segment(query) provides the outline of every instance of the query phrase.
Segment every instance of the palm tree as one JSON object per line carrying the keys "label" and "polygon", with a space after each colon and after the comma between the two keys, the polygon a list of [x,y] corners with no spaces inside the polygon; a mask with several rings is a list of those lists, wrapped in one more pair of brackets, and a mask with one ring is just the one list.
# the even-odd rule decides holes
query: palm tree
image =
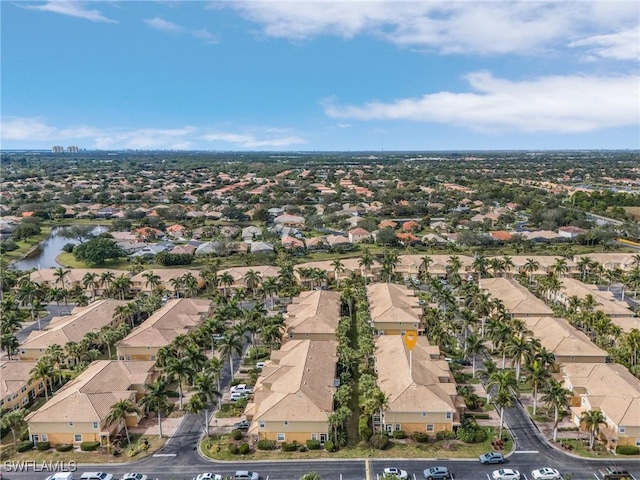
{"label": "palm tree", "polygon": [[61,288],[65,288],[65,279],[71,272],[72,271],[63,267],[58,267],[54,269],[53,277],[55,278],[55,282],[53,283],[57,286],[59,282],[61,286]]}
{"label": "palm tree", "polygon": [[200,413],[200,412],[204,411],[203,431],[204,435],[208,435],[208,414],[206,410],[205,400],[202,395],[194,394],[185,405],[184,409],[186,413],[191,414],[197,417]]}
{"label": "palm tree", "polygon": [[97,273],[87,272],[84,276],[82,282],[84,289],[90,289],[92,293],[91,301],[94,301],[96,296],[96,290],[99,285],[99,277]]}
{"label": "palm tree", "polygon": [[[36,322],[35,310],[33,307],[34,302],[38,301],[41,294],[42,293],[37,284],[27,279],[20,282],[18,288],[16,297],[17,299],[23,307],[29,307],[31,314],[32,321]],[[38,329],[41,329],[39,316],[37,319],[38,323]]]}
{"label": "palm tree", "polygon": [[158,378],[152,384],[145,384],[146,394],[141,401],[146,410],[155,412],[158,416],[159,436],[162,439],[162,414],[167,415],[172,411],[172,406],[168,400],[168,396],[169,392],[166,380],[162,378]]}
{"label": "palm tree", "polygon": [[[200,397],[203,401],[204,419],[204,423],[207,428],[209,423],[208,414],[208,404],[212,405],[220,398],[221,394],[216,385],[216,379],[212,371],[204,369],[196,375],[194,381],[194,385],[192,389],[195,393],[194,397]],[[208,434],[208,428],[205,429],[205,434]]]}
{"label": "palm tree", "polygon": [[525,263],[523,267],[524,272],[528,274],[529,280],[529,284],[533,284],[533,275],[538,269],[540,265],[539,264],[536,260],[531,258],[527,258]]}
{"label": "palm tree", "polygon": [[17,438],[21,437],[22,433],[27,427],[27,422],[24,420],[28,412],[25,408],[19,408],[21,409],[14,410],[4,413],[0,419],[0,429],[5,430],[10,429],[12,433],[14,446],[17,446]]}
{"label": "palm tree", "polygon": [[220,284],[222,285],[223,289],[223,294],[226,298],[227,294],[227,288],[233,285],[234,283],[234,279],[232,275],[228,272],[224,272],[220,277]]}
{"label": "palm tree", "polygon": [[195,374],[193,367],[189,358],[185,357],[180,358],[170,358],[164,371],[168,378],[178,380],[179,405],[179,409],[183,410],[183,391],[182,386],[183,382],[189,382]]}
{"label": "palm tree", "polygon": [[498,277],[499,273],[504,270],[503,262],[501,258],[496,257],[492,257],[494,258],[489,259],[489,267],[492,271],[493,278],[494,277]]}
{"label": "palm tree", "polygon": [[433,263],[433,259],[426,255],[421,258],[421,262],[419,268],[420,277],[423,283],[427,283],[427,279],[429,278],[429,269],[431,264]]}
{"label": "palm tree", "polygon": [[339,278],[340,274],[344,272],[345,268],[344,269],[344,264],[338,259],[336,259],[331,262],[330,266],[331,266],[334,272],[334,278],[336,282],[336,285],[339,289]]}
{"label": "palm tree", "polygon": [[100,334],[103,343],[107,346],[108,352],[108,358],[112,360],[112,355],[111,348],[115,343],[122,339],[121,332],[108,326],[106,326],[101,329]]}
{"label": "palm tree", "polygon": [[246,288],[249,290],[251,295],[254,295],[256,290],[261,282],[262,278],[260,273],[251,269],[245,273],[244,279]]}
{"label": "palm tree", "polygon": [[538,391],[548,385],[551,378],[551,371],[536,359],[532,362],[527,364],[526,368],[528,375],[528,380],[532,387],[533,405],[533,415],[535,416],[537,412]]}
{"label": "palm tree", "polygon": [[221,354],[223,357],[227,357],[230,367],[231,379],[233,382],[235,371],[234,373],[233,358],[234,355],[241,355],[244,347],[244,336],[236,331],[232,330],[228,330],[225,334],[220,347]]}
{"label": "palm tree", "polygon": [[466,339],[466,355],[470,355],[472,358],[472,374],[475,378],[476,368],[476,362],[477,356],[485,352],[486,351],[486,347],[481,337],[474,333],[471,333]]}
{"label": "palm tree", "polygon": [[145,278],[145,287],[150,288],[153,293],[156,289],[161,283],[161,279],[159,275],[155,274],[153,270],[148,270],[141,275]]}
{"label": "palm tree", "polygon": [[133,413],[140,414],[140,408],[134,404],[130,399],[122,399],[112,405],[108,414],[105,419],[105,423],[109,425],[123,422],[128,445],[130,445],[130,438],[126,420],[128,415]]}
{"label": "palm tree", "polygon": [[551,379],[550,384],[547,388],[544,396],[540,399],[546,404],[547,408],[554,408],[554,421],[553,442],[557,441],[557,434],[558,424],[564,413],[565,409],[569,406],[572,393],[570,390],[564,388],[561,383]]}
{"label": "palm tree", "polygon": [[507,341],[505,348],[505,352],[512,357],[515,368],[516,381],[520,379],[521,366],[524,358],[531,353],[531,346],[527,338],[523,335],[519,335],[513,336]]}
{"label": "palm tree", "polygon": [[607,424],[603,413],[599,410],[590,410],[588,411],[583,411],[580,419],[581,423],[584,423],[585,427],[589,432],[589,440],[590,450],[593,450],[594,444],[600,430],[600,424]]}
{"label": "palm tree", "polygon": [[499,391],[495,397],[493,401],[496,406],[500,411],[500,420],[499,433],[498,438],[502,438],[502,432],[504,424],[504,412],[505,408],[513,406],[513,395],[510,391],[506,390],[504,391]]}
{"label": "palm tree", "polygon": [[10,332],[0,334],[0,349],[1,349],[7,352],[8,358],[10,360],[12,360],[12,354],[16,351],[20,344],[15,334]]}
{"label": "palm tree", "polygon": [[509,274],[511,270],[514,266],[514,264],[510,256],[506,255],[504,255],[502,259],[502,267],[509,278]]}
{"label": "palm tree", "polygon": [[364,248],[361,257],[359,261],[359,265],[362,270],[362,272],[364,279],[365,285],[367,284],[368,272],[374,264],[374,259],[368,248]]}
{"label": "palm tree", "polygon": [[503,392],[509,393],[514,392],[518,393],[518,383],[512,370],[497,370],[490,375],[487,380],[486,389],[488,396],[491,397],[494,387],[496,388],[498,393]]}
{"label": "palm tree", "polygon": [[552,267],[554,274],[555,274],[560,278],[562,278],[568,271],[569,270],[566,259],[562,258],[558,258]]}
{"label": "palm tree", "polygon": [[106,292],[111,290],[111,287],[115,279],[115,274],[111,271],[106,271],[101,274],[99,279],[99,283],[102,289]]}
{"label": "palm tree", "polygon": [[46,357],[41,357],[36,363],[30,372],[31,377],[29,381],[40,381],[44,384],[45,400],[48,401],[48,388],[54,377],[55,373],[51,361]]}
{"label": "palm tree", "polygon": [[472,267],[476,274],[479,283],[483,275],[487,273],[488,262],[486,257],[480,254],[474,256],[473,260]]}
{"label": "palm tree", "polygon": [[63,383],[62,364],[66,359],[66,355],[62,346],[58,344],[51,344],[46,348],[45,352],[45,356],[49,358],[54,363],[57,365],[60,383]]}

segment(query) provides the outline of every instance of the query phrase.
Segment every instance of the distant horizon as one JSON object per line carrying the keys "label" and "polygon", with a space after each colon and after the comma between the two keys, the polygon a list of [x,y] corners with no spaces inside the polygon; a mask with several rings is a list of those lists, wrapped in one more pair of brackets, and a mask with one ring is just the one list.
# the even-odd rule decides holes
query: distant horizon
{"label": "distant horizon", "polygon": [[8,150],[48,149],[52,145],[81,145],[90,150],[240,151],[424,151],[446,151],[597,150],[640,149],[640,8],[637,0],[456,1],[422,0],[200,1],[21,0],[0,2],[2,44],[1,146]]}

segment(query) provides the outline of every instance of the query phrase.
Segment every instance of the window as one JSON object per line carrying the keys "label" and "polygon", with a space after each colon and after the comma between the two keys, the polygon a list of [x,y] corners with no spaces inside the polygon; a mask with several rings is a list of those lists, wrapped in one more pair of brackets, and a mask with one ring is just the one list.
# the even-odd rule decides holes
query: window
{"label": "window", "polygon": [[82,434],[75,434],[74,437],[74,442],[82,442]]}
{"label": "window", "polygon": [[42,437],[41,435],[42,442],[47,442],[48,440],[48,435],[46,434],[42,434]]}
{"label": "window", "polygon": [[24,397],[22,400],[22,404],[24,405],[24,404],[28,403],[29,399],[28,397]]}
{"label": "window", "polygon": [[396,431],[400,431],[401,429],[401,424],[395,424],[395,429]]}
{"label": "window", "polygon": [[69,422],[69,427],[73,427],[74,426],[74,422]]}
{"label": "window", "polygon": [[43,384],[41,381],[38,385],[38,389],[41,389],[39,390],[43,389]]}
{"label": "window", "polygon": [[447,412],[446,414],[446,418],[449,419],[453,418],[452,417],[452,412]]}
{"label": "window", "polygon": [[422,412],[422,417],[426,417],[427,416],[427,412]]}
{"label": "window", "polygon": [[289,424],[289,422],[285,420],[284,422],[283,420],[283,425],[286,426],[290,425]]}
{"label": "window", "polygon": [[623,426],[619,427],[618,431],[620,432],[618,433],[625,433],[626,431],[626,427],[621,427]]}
{"label": "window", "polygon": [[393,429],[393,425],[391,424],[385,424],[384,427],[385,427],[385,431],[391,433]]}
{"label": "window", "polygon": [[155,361],[156,360],[156,356],[155,355],[151,355],[151,358],[150,356],[151,361]]}
{"label": "window", "polygon": [[20,391],[22,393],[24,393],[27,389],[27,387],[25,386],[23,386]]}
{"label": "window", "polygon": [[99,427],[99,426],[98,422],[93,422],[93,429],[98,429]]}
{"label": "window", "polygon": [[636,440],[635,445],[640,447],[640,438],[636,438]]}
{"label": "window", "polygon": [[40,441],[40,436],[38,435],[32,435],[32,442],[34,442],[35,443]]}
{"label": "window", "polygon": [[433,432],[434,430],[434,425],[432,424],[427,424],[427,429],[426,427],[427,432]]}
{"label": "window", "polygon": [[129,361],[131,360],[131,356],[127,355],[126,357],[125,355],[125,360]]}
{"label": "window", "polygon": [[277,441],[281,441],[279,442],[285,441],[286,436],[285,435],[284,433],[278,433],[277,436]]}
{"label": "window", "polygon": [[326,434],[322,433],[324,434],[320,434],[320,439],[321,443],[323,443],[327,441],[327,434]]}
{"label": "window", "polygon": [[261,422],[263,421],[259,422],[259,428],[265,428],[265,422]]}
{"label": "window", "polygon": [[585,406],[587,402],[585,397],[582,397],[581,400],[581,406]]}
{"label": "window", "polygon": [[311,436],[311,440],[315,440],[314,441],[318,439],[318,435],[316,433],[312,433]]}

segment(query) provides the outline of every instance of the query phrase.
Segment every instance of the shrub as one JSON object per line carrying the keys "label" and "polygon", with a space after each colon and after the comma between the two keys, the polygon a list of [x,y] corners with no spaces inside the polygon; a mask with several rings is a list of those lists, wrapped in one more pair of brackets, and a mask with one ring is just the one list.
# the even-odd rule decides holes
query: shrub
{"label": "shrub", "polygon": [[51,448],[50,443],[51,442],[45,441],[41,442],[36,442],[35,447],[37,450],[41,451],[45,451],[50,449]]}
{"label": "shrub", "polygon": [[308,450],[307,446],[303,445],[299,445],[298,448],[298,452],[306,452]]}
{"label": "shrub", "polygon": [[266,439],[262,439],[257,442],[257,449],[260,450],[274,450],[276,447],[276,442],[273,440]]}
{"label": "shrub", "polygon": [[232,455],[236,455],[239,453],[239,449],[237,445],[234,443],[230,443],[228,446],[228,450]]}
{"label": "shrub", "polygon": [[412,439],[418,443],[426,443],[428,440],[428,436],[426,433],[417,431],[412,434]]}
{"label": "shrub", "polygon": [[250,453],[250,447],[248,443],[244,442],[240,445],[239,449],[239,453],[243,455],[246,455]]}
{"label": "shrub", "polygon": [[99,441],[95,441],[91,442],[87,441],[88,442],[82,442],[80,446],[82,452],[83,451],[95,451],[100,446],[100,442]]}
{"label": "shrub", "polygon": [[318,440],[307,440],[306,443],[306,447],[310,450],[316,450],[320,449],[321,445],[320,441]]}
{"label": "shrub", "polygon": [[640,448],[636,446],[632,445],[620,445],[616,447],[616,452],[617,454],[626,455],[639,455],[640,453]]}
{"label": "shrub", "polygon": [[443,440],[451,440],[455,438],[455,434],[453,431],[447,430],[443,430],[436,433],[436,440],[440,441]]}
{"label": "shrub", "polygon": [[59,452],[67,452],[73,449],[73,445],[71,444],[58,444],[55,446],[55,450]]}
{"label": "shrub", "polygon": [[63,246],[62,250],[67,253],[72,253],[76,245],[72,243],[67,243]]}
{"label": "shrub", "polygon": [[283,442],[281,446],[282,451],[286,452],[290,452],[297,451],[298,443],[295,441],[291,443]]}
{"label": "shrub", "polygon": [[379,435],[375,435],[370,438],[370,443],[372,447],[378,450],[383,450],[387,448],[389,444],[389,440],[387,436],[385,435],[381,436]]}
{"label": "shrub", "polygon": [[395,430],[392,435],[394,439],[402,439],[406,438],[405,432],[402,430]]}
{"label": "shrub", "polygon": [[23,452],[32,450],[34,447],[34,443],[31,441],[25,441],[20,443],[19,443],[16,448],[17,452]]}
{"label": "shrub", "polygon": [[238,441],[236,440],[240,440],[242,437],[242,431],[238,429],[234,429],[233,431],[232,429],[231,435],[232,439]]}
{"label": "shrub", "polygon": [[335,447],[333,441],[329,440],[326,440],[324,444],[325,450],[328,452],[333,452]]}

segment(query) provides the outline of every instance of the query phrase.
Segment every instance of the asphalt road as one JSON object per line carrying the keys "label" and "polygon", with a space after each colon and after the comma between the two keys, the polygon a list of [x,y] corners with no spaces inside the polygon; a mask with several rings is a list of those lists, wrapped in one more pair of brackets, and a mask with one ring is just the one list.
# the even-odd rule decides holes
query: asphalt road
{"label": "asphalt road", "polygon": [[[76,306],[73,304],[66,305],[64,304],[60,304],[60,315],[58,313],[58,308],[56,304],[48,304],[44,306],[48,313],[47,316],[40,319],[40,329],[45,329],[48,325],[53,317],[58,316],[70,315],[71,310]],[[37,321],[36,321],[16,333],[17,340],[22,343],[28,336],[31,332],[39,330]]]}

